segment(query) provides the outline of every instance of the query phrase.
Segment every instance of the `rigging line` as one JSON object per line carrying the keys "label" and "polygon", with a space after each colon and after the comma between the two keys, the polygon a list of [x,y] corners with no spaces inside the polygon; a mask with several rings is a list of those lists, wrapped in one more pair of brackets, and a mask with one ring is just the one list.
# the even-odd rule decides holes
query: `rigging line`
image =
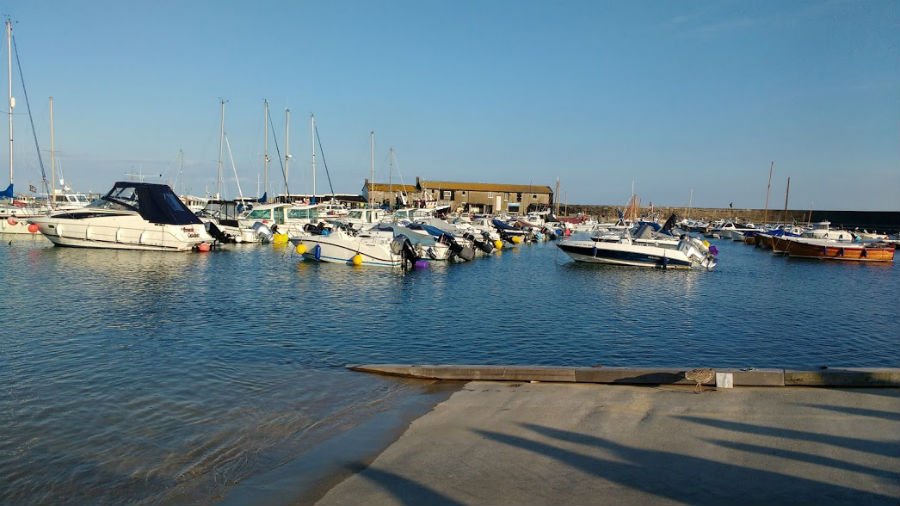
{"label": "rigging line", "polygon": [[25,100],[36,149],[38,161],[41,169],[42,184],[49,197],[50,194],[50,188],[42,158],[32,114],[26,86],[25,85],[24,77],[16,43],[14,36],[12,39],[14,52],[16,57],[16,61]]}
{"label": "rigging line", "polygon": [[287,176],[285,172],[284,162],[280,150],[275,133],[274,125],[272,119],[271,115],[269,115],[269,121],[272,133],[273,143],[274,141],[277,156],[280,166],[283,178],[285,184],[285,188],[286,196],[290,196],[290,192],[288,187]]}
{"label": "rigging line", "polygon": [[243,200],[244,198],[240,184],[230,145],[227,134],[224,137],[225,142],[228,152],[229,158],[231,162],[236,183],[240,198]]}
{"label": "rigging line", "polygon": [[327,178],[328,178],[329,185],[333,199],[337,198],[336,197],[333,188],[332,182],[330,176],[330,172],[328,171],[327,164],[325,157],[324,149],[322,145],[318,130],[318,125],[316,124],[314,128],[315,132],[316,140],[318,144],[321,156],[322,164],[325,169]]}

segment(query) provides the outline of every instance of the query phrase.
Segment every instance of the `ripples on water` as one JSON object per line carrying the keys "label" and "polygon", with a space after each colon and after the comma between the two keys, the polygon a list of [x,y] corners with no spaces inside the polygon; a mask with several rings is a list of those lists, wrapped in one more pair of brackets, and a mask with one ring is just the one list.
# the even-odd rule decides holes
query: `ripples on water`
{"label": "ripples on water", "polygon": [[16,239],[0,248],[5,296],[0,312],[5,330],[0,338],[0,502],[190,503],[215,501],[235,483],[295,459],[314,445],[418,390],[414,385],[345,371],[347,363],[473,363],[746,367],[897,366],[900,272],[895,266],[838,264],[787,260],[735,243],[721,243],[721,264],[715,272],[654,271],[573,264],[551,244],[525,246],[464,265],[436,265],[430,270],[408,273],[302,262],[289,248],[235,247],[206,255],[52,248],[44,239]]}

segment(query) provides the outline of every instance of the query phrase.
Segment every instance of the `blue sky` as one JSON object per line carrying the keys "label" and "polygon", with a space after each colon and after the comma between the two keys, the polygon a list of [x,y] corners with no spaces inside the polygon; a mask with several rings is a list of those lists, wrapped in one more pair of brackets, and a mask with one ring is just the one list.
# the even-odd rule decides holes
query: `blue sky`
{"label": "blue sky", "polygon": [[[358,192],[369,173],[369,131],[376,131],[376,180],[388,180],[390,146],[397,152],[393,180],[425,179],[545,185],[561,184],[561,200],[571,203],[625,204],[633,186],[643,202],[686,207],[693,189],[693,206],[763,208],[770,162],[776,162],[769,207],[783,207],[786,178],[790,175],[792,209],[900,210],[900,3],[893,1],[454,1],[225,1],[35,1],[0,4],[0,11],[10,14],[46,168],[49,172],[48,96],[54,96],[55,148],[68,184],[80,190],[104,191],[127,174],[143,173],[148,181],[177,181],[176,191],[201,195],[214,190],[219,146],[219,98],[226,98],[226,130],[244,195],[252,195],[262,183],[263,99],[269,99],[278,144],[284,148],[284,109],[291,108],[289,188],[294,192],[311,191],[309,114],[315,114],[335,192]],[[20,191],[41,180],[24,99],[15,71],[15,182]],[[270,192],[284,190],[279,164],[270,165]],[[234,170],[226,154],[226,194],[236,195]],[[317,191],[328,191],[320,156]],[[0,151],[5,166],[7,144]]]}

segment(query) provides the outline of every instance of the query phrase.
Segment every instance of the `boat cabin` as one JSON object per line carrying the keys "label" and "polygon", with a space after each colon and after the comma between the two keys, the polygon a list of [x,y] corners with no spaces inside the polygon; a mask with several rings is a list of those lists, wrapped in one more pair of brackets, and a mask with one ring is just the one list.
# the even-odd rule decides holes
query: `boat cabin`
{"label": "boat cabin", "polygon": [[239,222],[241,228],[250,228],[256,223],[261,223],[270,227],[274,225],[288,226],[297,224],[302,225],[319,220],[319,208],[315,205],[298,205],[286,203],[277,203],[275,204],[265,204],[259,205],[240,219]]}

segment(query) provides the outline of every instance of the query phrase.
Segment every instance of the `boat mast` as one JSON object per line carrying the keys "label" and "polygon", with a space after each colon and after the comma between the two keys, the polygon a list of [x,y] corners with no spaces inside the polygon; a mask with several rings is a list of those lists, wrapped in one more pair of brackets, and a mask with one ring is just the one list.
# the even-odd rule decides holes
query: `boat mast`
{"label": "boat mast", "polygon": [[555,204],[555,214],[559,216],[559,202],[560,198],[559,191],[560,182],[559,177],[557,177],[554,196],[556,201]]}
{"label": "boat mast", "polygon": [[392,176],[394,161],[394,151],[391,146],[389,149],[389,203],[389,207],[392,208],[395,201],[392,182]]}
{"label": "boat mast", "polygon": [[315,199],[316,195],[316,141],[315,118],[313,114],[310,115],[311,135],[312,157],[311,161],[312,181],[312,199],[317,203],[319,202]]}
{"label": "boat mast", "polygon": [[785,223],[787,223],[787,219],[788,201],[790,186],[790,177],[788,177],[787,180],[787,184],[785,198],[784,215],[784,219]]}
{"label": "boat mast", "polygon": [[217,200],[222,199],[223,189],[223,156],[225,133],[224,127],[225,121],[225,106],[226,100],[220,98],[220,138],[219,155],[217,165],[216,197]]}
{"label": "boat mast", "polygon": [[269,120],[269,105],[267,99],[264,99],[264,193],[268,199],[269,179],[268,172],[270,159],[268,149],[268,140],[269,132],[268,134]]}
{"label": "boat mast", "polygon": [[15,100],[12,93],[12,50],[11,41],[12,29],[11,20],[7,17],[6,24],[6,30],[8,53],[8,120],[9,142],[9,183],[13,185],[13,112],[15,105]]}
{"label": "boat mast", "polygon": [[774,165],[774,161],[772,161],[770,167],[769,177],[768,179],[766,199],[765,204],[764,217],[763,224],[768,223],[767,217],[768,211],[768,207],[771,185],[771,181],[773,173]]}
{"label": "boat mast", "polygon": [[55,186],[56,174],[55,165],[54,132],[53,97],[49,96],[49,117],[50,139],[50,155],[51,169],[50,194],[48,197],[49,205],[52,210],[55,206]]}
{"label": "boat mast", "polygon": [[290,199],[289,190],[289,162],[292,157],[290,153],[289,146],[290,115],[290,109],[286,108],[285,111],[285,154],[284,177],[286,199]]}
{"label": "boat mast", "polygon": [[692,208],[693,192],[693,188],[690,189],[689,205],[687,215],[687,219],[690,219],[690,215]]}
{"label": "boat mast", "polygon": [[374,131],[370,131],[370,175],[371,179],[370,179],[368,195],[368,203],[370,210],[373,206],[374,178],[374,167],[375,135]]}

